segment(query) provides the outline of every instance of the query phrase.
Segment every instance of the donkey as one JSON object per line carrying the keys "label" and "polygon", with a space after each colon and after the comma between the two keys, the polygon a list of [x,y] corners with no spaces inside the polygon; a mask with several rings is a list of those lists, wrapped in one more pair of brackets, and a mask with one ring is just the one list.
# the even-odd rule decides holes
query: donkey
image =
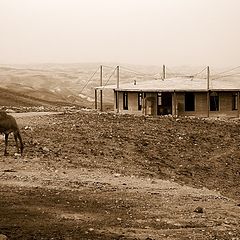
{"label": "donkey", "polygon": [[[19,153],[19,149],[22,156],[24,146],[23,145],[23,144],[19,129],[17,124],[16,121],[13,116],[9,115],[4,111],[0,110],[0,133],[3,133],[5,136],[5,147],[4,154],[5,156],[8,155],[7,149],[8,143],[8,138],[9,134],[13,132],[15,141],[16,143],[17,152]],[[19,140],[20,145],[20,149],[19,146],[18,141]]]}

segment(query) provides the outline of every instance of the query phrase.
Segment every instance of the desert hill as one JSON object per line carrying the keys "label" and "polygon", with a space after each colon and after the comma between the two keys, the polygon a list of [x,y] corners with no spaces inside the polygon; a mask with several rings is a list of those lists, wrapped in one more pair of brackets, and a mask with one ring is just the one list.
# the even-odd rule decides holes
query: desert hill
{"label": "desert hill", "polygon": [[[77,105],[94,108],[94,88],[100,85],[100,72],[99,68],[102,63],[80,63],[78,64],[46,64],[24,65],[0,65],[0,88],[5,89],[6,95],[1,89],[1,100],[0,104],[32,106],[33,105],[58,104]],[[103,66],[103,85],[109,85],[116,84],[116,66],[120,64],[120,83],[130,83],[135,81],[139,82],[147,80],[161,80],[162,74],[162,66],[146,66],[111,63]],[[206,80],[206,71],[205,67],[198,67],[180,66],[178,67],[166,67],[167,77],[184,76],[196,76]],[[229,71],[222,69],[211,69],[211,78],[222,78],[222,81],[239,81],[238,68]],[[104,103],[109,106],[113,101],[113,93],[111,89],[104,89],[103,93]],[[6,94],[8,95],[7,99]]]}

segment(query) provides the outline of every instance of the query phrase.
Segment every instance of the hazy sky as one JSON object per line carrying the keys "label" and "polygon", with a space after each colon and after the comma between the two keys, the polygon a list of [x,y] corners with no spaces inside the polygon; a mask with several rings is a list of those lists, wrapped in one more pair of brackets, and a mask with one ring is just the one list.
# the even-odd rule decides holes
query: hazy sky
{"label": "hazy sky", "polygon": [[174,66],[185,65],[240,66],[240,0],[0,0],[0,64],[9,63],[43,63],[48,62],[59,63],[90,62],[116,62],[138,64],[147,64],[160,65],[165,64]]}

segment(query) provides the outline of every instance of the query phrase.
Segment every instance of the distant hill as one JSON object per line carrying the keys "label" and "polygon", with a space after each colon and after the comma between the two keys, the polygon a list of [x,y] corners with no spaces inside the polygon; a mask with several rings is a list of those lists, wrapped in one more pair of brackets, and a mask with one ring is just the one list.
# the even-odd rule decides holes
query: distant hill
{"label": "distant hill", "polygon": [[[100,73],[99,69],[100,63],[81,63],[77,64],[46,64],[24,65],[0,65],[0,105],[21,105],[68,104],[78,105],[88,107],[94,107],[94,88],[100,85]],[[135,81],[140,82],[146,80],[161,79],[162,75],[162,66],[122,65],[115,63],[103,65],[103,85],[116,84],[116,66],[120,65],[120,83],[130,83]],[[167,77],[182,76],[190,75],[202,78],[206,78],[206,67],[191,67],[187,66],[169,67],[167,65],[166,72]],[[103,95],[104,104],[110,107],[113,102],[113,92],[110,90],[104,90]],[[222,75],[231,75],[227,77],[223,76],[223,81],[234,81],[238,80],[239,68],[234,71],[227,72]],[[212,77],[222,77],[216,73],[220,73],[224,70],[211,70]]]}

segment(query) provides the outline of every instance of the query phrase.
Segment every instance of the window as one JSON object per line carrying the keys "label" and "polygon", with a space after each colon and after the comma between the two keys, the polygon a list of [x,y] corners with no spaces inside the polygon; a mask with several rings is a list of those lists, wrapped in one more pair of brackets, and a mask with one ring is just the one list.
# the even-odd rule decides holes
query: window
{"label": "window", "polygon": [[128,110],[128,93],[127,92],[123,92],[123,110]]}
{"label": "window", "polygon": [[138,93],[138,110],[141,111],[142,109],[142,93]]}
{"label": "window", "polygon": [[238,94],[237,93],[233,93],[232,98],[232,110],[238,110]]}
{"label": "window", "polygon": [[213,91],[210,95],[210,111],[219,111],[219,97],[218,93],[214,92]]}
{"label": "window", "polygon": [[162,93],[158,93],[157,101],[157,105],[160,106],[162,105]]}
{"label": "window", "polygon": [[185,111],[195,111],[195,97],[194,93],[185,93]]}

